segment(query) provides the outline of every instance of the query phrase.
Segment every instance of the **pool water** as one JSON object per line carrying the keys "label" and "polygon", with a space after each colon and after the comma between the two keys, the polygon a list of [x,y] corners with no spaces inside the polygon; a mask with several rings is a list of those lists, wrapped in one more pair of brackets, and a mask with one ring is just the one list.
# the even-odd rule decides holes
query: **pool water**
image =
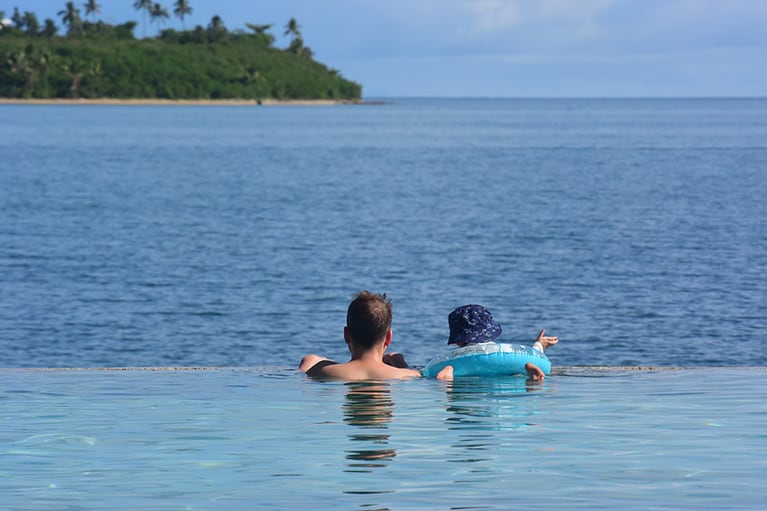
{"label": "pool water", "polygon": [[0,370],[0,457],[0,508],[12,510],[74,509],[311,509],[315,510],[440,509],[763,509],[767,504],[763,488],[767,475],[767,370],[755,368],[633,370],[561,367],[542,384],[527,383],[524,378],[467,378],[448,383],[433,380],[351,383],[311,381],[291,368],[91,370]]}

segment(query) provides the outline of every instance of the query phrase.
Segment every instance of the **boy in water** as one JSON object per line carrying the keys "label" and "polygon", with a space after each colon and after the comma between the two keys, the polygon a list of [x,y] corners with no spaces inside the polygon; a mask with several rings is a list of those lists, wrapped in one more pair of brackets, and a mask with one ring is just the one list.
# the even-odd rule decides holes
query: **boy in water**
{"label": "boy in water", "polygon": [[298,367],[310,377],[350,380],[387,379],[404,379],[421,377],[420,372],[408,367],[397,367],[384,361],[390,358],[384,354],[392,341],[392,303],[385,295],[362,291],[357,293],[348,308],[346,325],[344,329],[344,337],[351,355],[351,360],[342,364],[314,354],[304,356]]}

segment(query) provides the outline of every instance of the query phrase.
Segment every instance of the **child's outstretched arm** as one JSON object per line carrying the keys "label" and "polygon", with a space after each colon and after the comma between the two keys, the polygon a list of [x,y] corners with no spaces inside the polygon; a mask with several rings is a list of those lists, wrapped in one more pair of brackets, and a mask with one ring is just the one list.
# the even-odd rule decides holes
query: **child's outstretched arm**
{"label": "child's outstretched arm", "polygon": [[558,337],[552,336],[545,336],[545,330],[542,329],[539,333],[532,347],[542,352],[546,349],[555,344],[559,343]]}

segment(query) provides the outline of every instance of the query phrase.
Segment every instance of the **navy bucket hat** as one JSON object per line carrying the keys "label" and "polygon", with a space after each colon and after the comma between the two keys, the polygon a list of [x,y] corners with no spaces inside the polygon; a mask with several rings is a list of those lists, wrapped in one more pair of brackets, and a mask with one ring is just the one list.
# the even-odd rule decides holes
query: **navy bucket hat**
{"label": "navy bucket hat", "polygon": [[502,333],[502,328],[493,318],[489,310],[480,305],[466,305],[456,309],[449,314],[448,318],[450,333],[448,344],[469,343],[481,343],[493,341]]}

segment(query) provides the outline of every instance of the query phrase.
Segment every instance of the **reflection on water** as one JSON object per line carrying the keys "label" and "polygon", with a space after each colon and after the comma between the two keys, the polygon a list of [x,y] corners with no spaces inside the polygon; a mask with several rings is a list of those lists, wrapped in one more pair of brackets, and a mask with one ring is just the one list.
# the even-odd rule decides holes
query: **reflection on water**
{"label": "reflection on water", "polygon": [[527,399],[529,393],[545,389],[547,382],[532,382],[522,377],[504,377],[500,378],[457,378],[446,385],[447,401],[446,409],[449,414],[445,421],[449,429],[458,431],[459,435],[451,447],[456,449],[455,457],[451,457],[450,462],[471,463],[490,461],[498,449],[499,445],[505,439],[498,433],[517,430],[537,425],[531,419],[536,414],[534,400]]}
{"label": "reflection on water", "polygon": [[354,448],[346,450],[346,459],[350,460],[348,471],[363,472],[372,472],[373,468],[385,466],[397,454],[394,449],[389,448],[389,440],[388,425],[392,419],[394,403],[391,398],[389,384],[384,382],[353,382],[347,384],[347,391],[343,409],[345,422],[358,428],[349,433],[349,438]]}
{"label": "reflection on water", "polygon": [[[543,389],[546,382],[533,382],[521,377],[481,378],[468,378],[457,378],[447,384],[446,388],[448,405],[445,409],[452,414],[447,419],[448,423],[452,423],[463,429],[469,429],[475,426],[481,429],[486,429],[489,422],[498,417],[506,418],[517,415],[515,412],[528,407],[514,401],[527,393]],[[525,412],[521,416],[530,415]]]}

